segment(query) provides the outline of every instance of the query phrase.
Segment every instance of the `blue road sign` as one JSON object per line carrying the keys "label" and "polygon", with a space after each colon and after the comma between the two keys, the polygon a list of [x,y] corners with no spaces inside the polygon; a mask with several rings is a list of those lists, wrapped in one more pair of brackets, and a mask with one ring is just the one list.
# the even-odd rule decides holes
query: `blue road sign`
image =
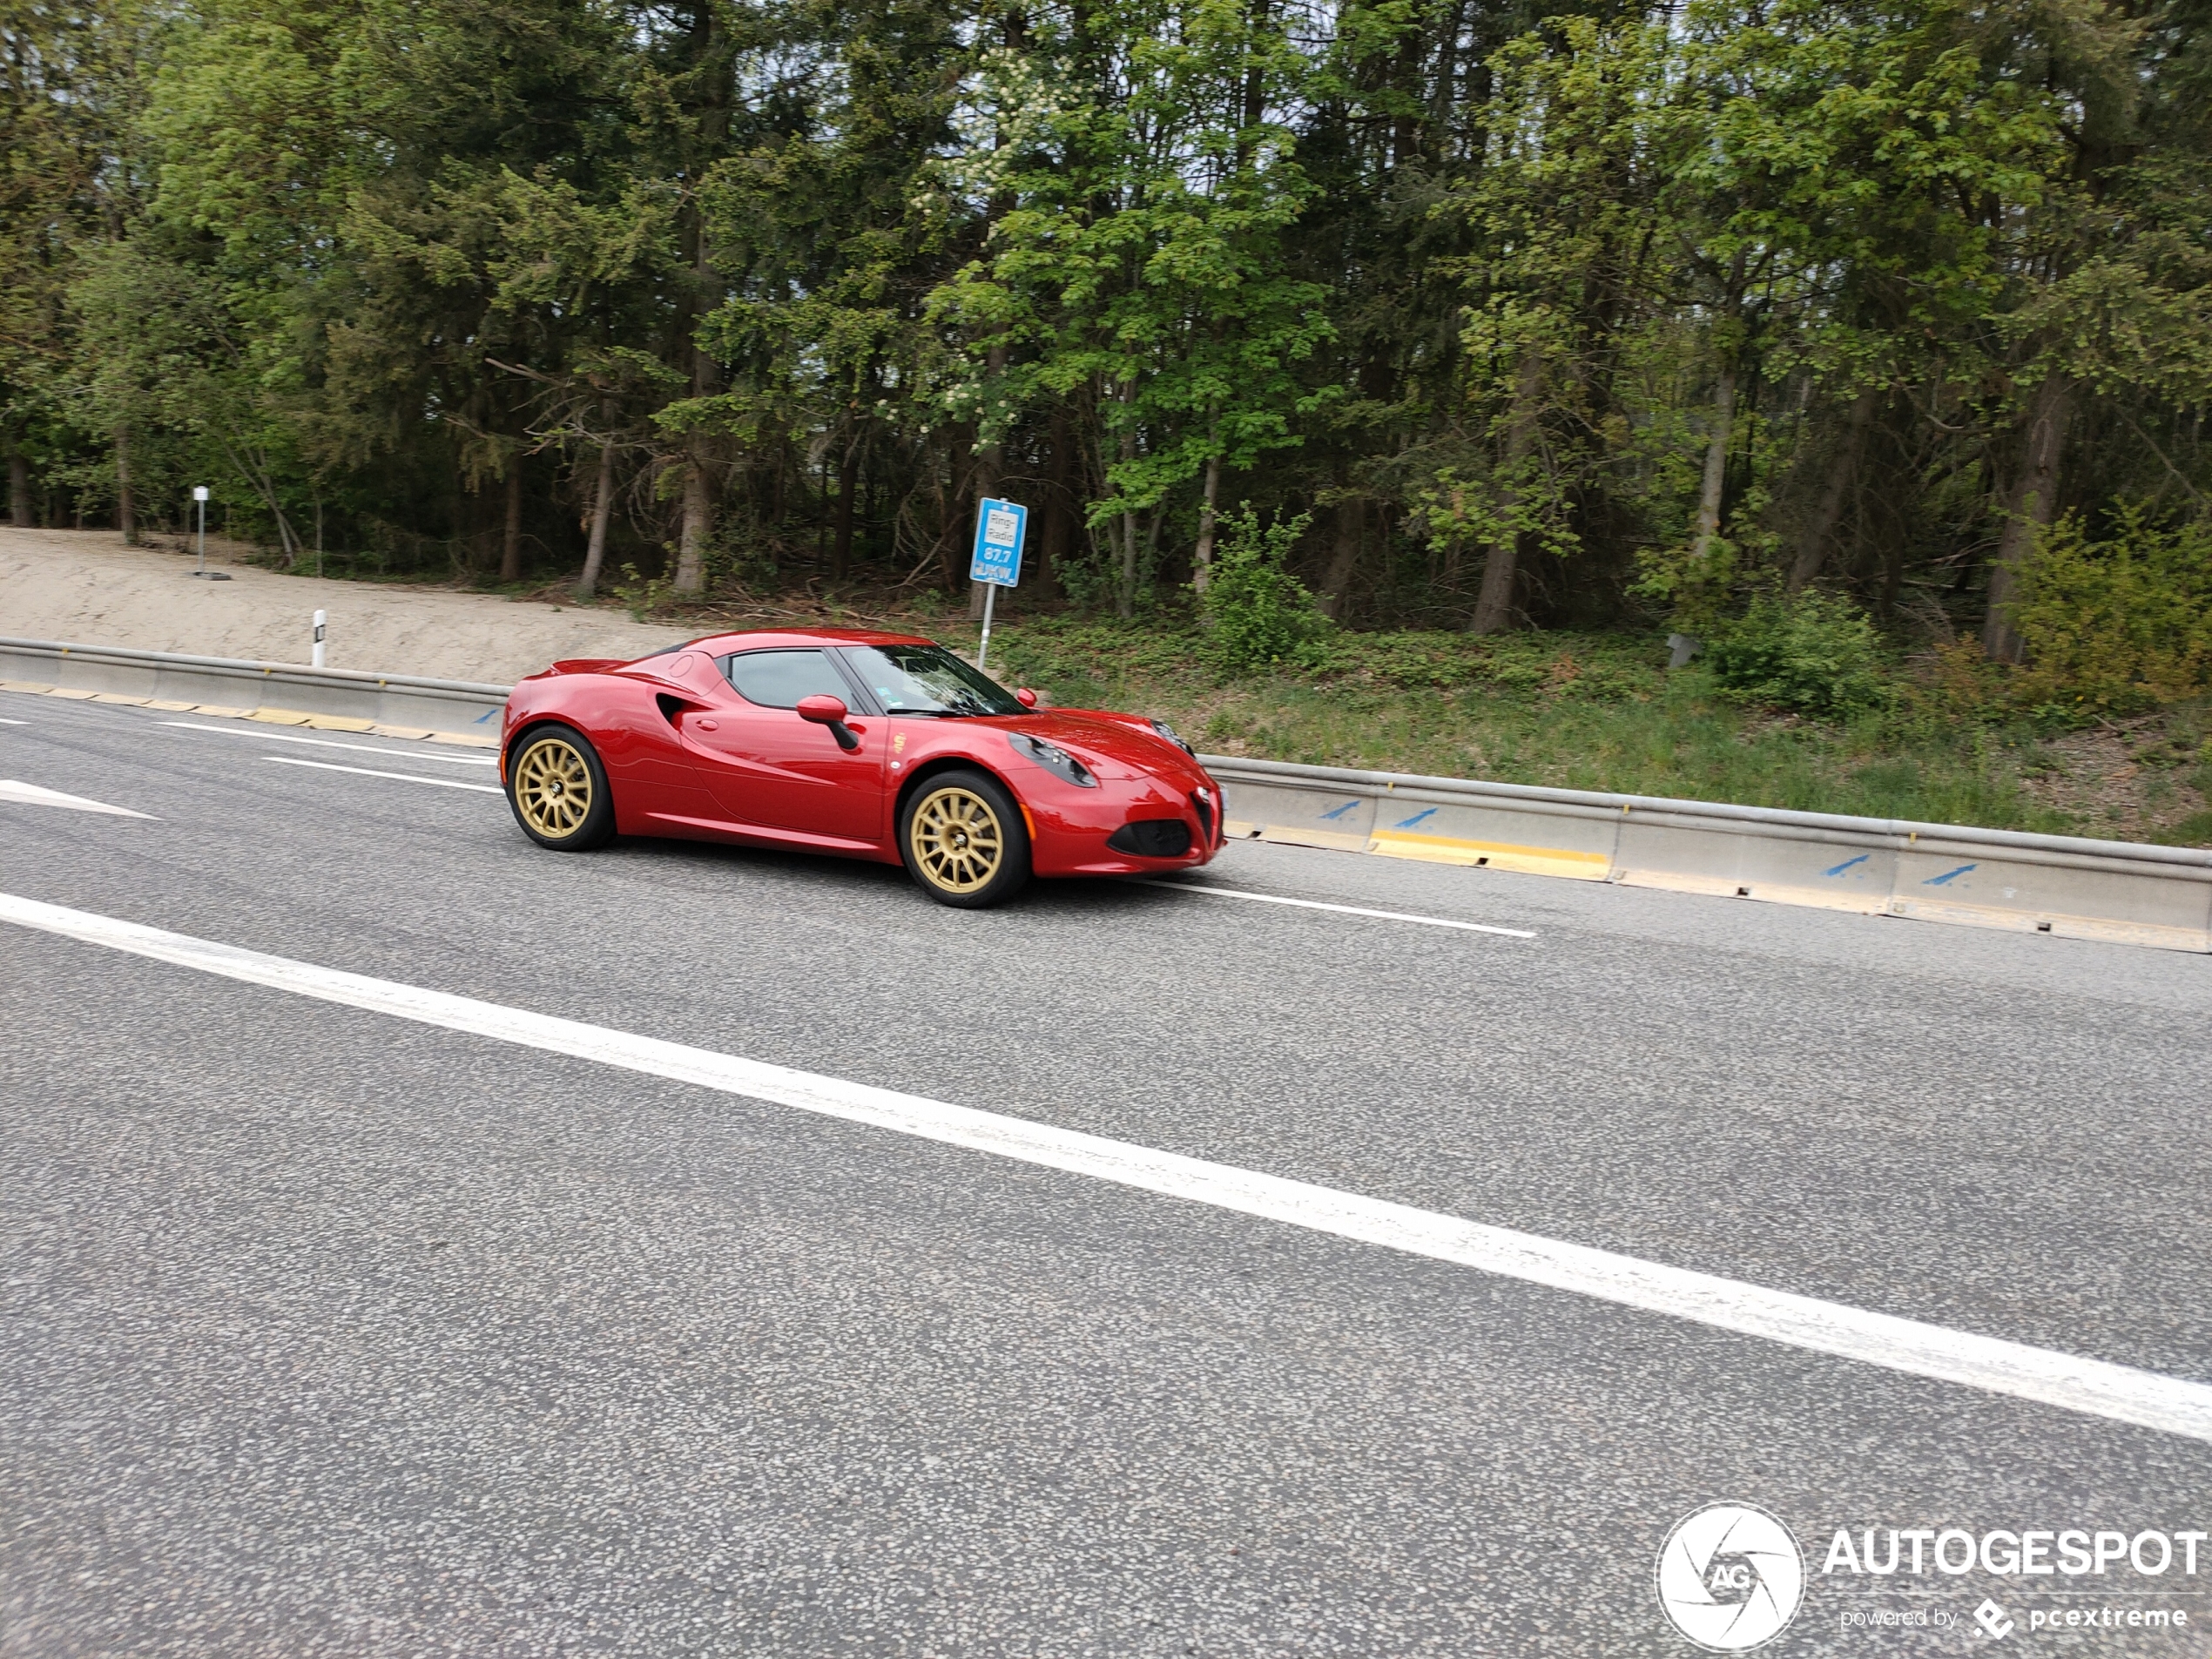
{"label": "blue road sign", "polygon": [[1027,508],[1008,501],[984,497],[979,503],[970,576],[972,581],[1011,588],[1017,585],[1026,527]]}

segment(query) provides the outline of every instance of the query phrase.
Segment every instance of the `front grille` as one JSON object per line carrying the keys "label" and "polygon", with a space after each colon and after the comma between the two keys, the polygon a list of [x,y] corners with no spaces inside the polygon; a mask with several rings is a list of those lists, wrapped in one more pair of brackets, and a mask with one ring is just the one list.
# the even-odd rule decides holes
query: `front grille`
{"label": "front grille", "polygon": [[1139,820],[1126,824],[1108,839],[1107,846],[1116,852],[1150,858],[1177,858],[1188,853],[1191,845],[1190,826],[1184,819]]}

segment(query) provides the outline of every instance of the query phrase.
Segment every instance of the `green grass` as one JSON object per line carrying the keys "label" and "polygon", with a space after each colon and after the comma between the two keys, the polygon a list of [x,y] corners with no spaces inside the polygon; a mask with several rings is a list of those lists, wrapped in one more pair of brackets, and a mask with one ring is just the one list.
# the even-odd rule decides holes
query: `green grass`
{"label": "green grass", "polygon": [[[1172,720],[1199,748],[1293,762],[1465,777],[1606,792],[1713,799],[1819,812],[2063,833],[2077,824],[2022,791],[2020,777],[2039,758],[2033,732],[1874,715],[1845,726],[1775,716],[1722,698],[1703,670],[1667,671],[1663,643],[1616,635],[1522,634],[1487,640],[1447,634],[1339,636],[1326,668],[1226,682],[1198,664],[1196,635],[1157,627],[1035,617],[995,630],[992,671],[1048,693],[1057,705],[1125,707]],[[945,618],[935,631],[972,651],[973,626]]]}

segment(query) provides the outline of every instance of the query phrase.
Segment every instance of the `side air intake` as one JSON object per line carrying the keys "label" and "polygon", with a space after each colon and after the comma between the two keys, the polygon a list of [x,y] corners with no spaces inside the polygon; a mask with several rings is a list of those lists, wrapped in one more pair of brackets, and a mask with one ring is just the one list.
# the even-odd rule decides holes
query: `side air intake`
{"label": "side air intake", "polygon": [[1151,858],[1172,858],[1184,855],[1190,850],[1191,838],[1189,825],[1181,819],[1137,821],[1126,824],[1108,839],[1108,846],[1116,852]]}

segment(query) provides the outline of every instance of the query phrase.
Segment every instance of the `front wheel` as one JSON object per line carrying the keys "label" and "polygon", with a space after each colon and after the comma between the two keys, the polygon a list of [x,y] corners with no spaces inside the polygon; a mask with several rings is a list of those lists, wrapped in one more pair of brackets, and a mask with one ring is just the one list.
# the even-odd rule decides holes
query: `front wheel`
{"label": "front wheel", "polygon": [[1004,902],[1020,891],[1030,876],[1030,843],[1021,812],[1004,786],[984,773],[963,770],[938,774],[919,786],[907,801],[900,816],[900,846],[907,870],[922,889],[939,902],[958,907],[981,908]]}
{"label": "front wheel", "polygon": [[541,846],[564,851],[589,850],[604,844],[615,835],[614,807],[604,770],[591,744],[581,732],[564,725],[550,725],[533,732],[512,752],[508,768],[507,793],[516,819],[524,832]]}

